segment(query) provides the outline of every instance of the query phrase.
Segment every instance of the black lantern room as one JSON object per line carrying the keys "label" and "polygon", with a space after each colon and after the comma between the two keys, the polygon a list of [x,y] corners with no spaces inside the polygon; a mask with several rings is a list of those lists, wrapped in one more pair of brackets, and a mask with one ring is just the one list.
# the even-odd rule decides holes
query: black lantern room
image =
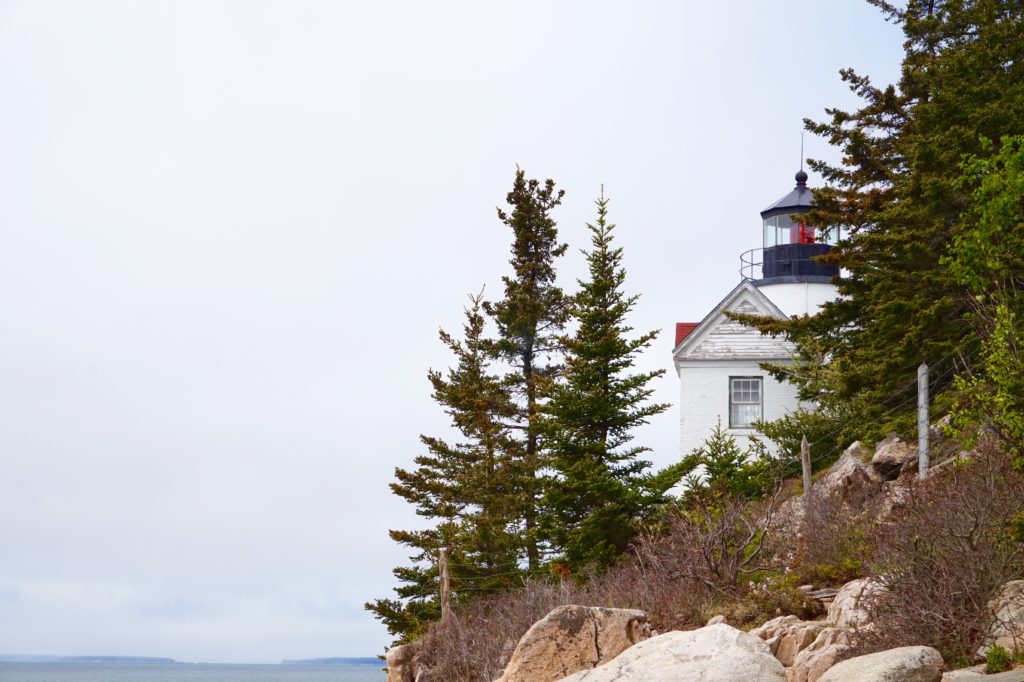
{"label": "black lantern room", "polygon": [[763,245],[761,279],[762,283],[785,282],[828,282],[839,273],[836,266],[819,263],[815,258],[829,252],[838,239],[838,229],[817,231],[800,220],[800,215],[810,211],[813,205],[813,192],[807,188],[807,174],[802,170],[795,175],[796,185],[794,189],[760,213],[763,220]]}

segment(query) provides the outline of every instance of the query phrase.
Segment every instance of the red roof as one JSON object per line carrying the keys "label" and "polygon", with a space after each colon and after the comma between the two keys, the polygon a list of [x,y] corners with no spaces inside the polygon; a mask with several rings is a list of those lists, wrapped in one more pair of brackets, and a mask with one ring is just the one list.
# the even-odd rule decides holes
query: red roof
{"label": "red roof", "polygon": [[676,323],[675,342],[674,347],[678,346],[699,324],[695,322],[682,322]]}

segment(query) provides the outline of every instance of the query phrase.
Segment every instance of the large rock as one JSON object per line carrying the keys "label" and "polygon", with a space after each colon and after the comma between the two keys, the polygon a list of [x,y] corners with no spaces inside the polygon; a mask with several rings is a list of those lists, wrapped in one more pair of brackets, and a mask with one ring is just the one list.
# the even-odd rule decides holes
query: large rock
{"label": "large rock", "polygon": [[845,660],[833,666],[820,678],[818,682],[941,682],[943,661],[938,651],[930,647],[913,646],[893,649]]}
{"label": "large rock", "polygon": [[839,590],[829,607],[827,621],[840,628],[854,628],[866,626],[870,617],[864,608],[865,600],[883,588],[879,583],[868,578],[861,578],[847,583]]}
{"label": "large rock", "polygon": [[818,621],[804,621],[791,614],[773,619],[750,631],[750,634],[765,640],[769,647],[771,652],[786,667],[792,666],[797,655],[803,650],[812,644],[820,631],[824,628],[825,623]]}
{"label": "large rock", "polygon": [[570,605],[558,607],[532,626],[519,641],[499,682],[553,682],[581,670],[587,670],[611,660],[628,648],[651,636],[647,615],[644,611]]}
{"label": "large rock", "polygon": [[385,656],[386,660],[387,674],[387,682],[415,682],[416,678],[416,674],[414,660],[415,651],[413,646],[409,645],[399,645],[388,650]]}
{"label": "large rock", "polygon": [[797,654],[792,665],[787,671],[787,678],[789,682],[816,682],[833,666],[842,653],[849,649],[850,635],[847,630],[834,627],[827,627],[820,631],[812,643]]}
{"label": "large rock", "polygon": [[686,680],[699,680],[703,682],[785,682],[786,675],[782,664],[772,655],[764,641],[725,624],[720,623],[691,631],[673,631],[640,642],[610,662],[594,669],[565,678],[562,682],[678,682]]}
{"label": "large rock", "polygon": [[872,466],[865,464],[865,456],[861,443],[857,441],[850,445],[822,478],[814,484],[815,491],[820,488],[824,493],[837,494],[846,502],[852,505],[858,505],[865,500],[876,495],[880,492],[883,479]]}
{"label": "large rock", "polygon": [[999,596],[988,605],[994,614],[995,620],[986,643],[978,650],[979,656],[984,656],[987,648],[994,644],[1002,647],[1012,654],[1019,653],[1024,653],[1024,580],[1009,581],[1004,585]]}
{"label": "large rock", "polygon": [[904,466],[916,461],[918,457],[918,450],[916,445],[902,440],[896,435],[892,435],[877,444],[875,452],[871,460],[871,466],[883,480],[892,480],[898,477]]}

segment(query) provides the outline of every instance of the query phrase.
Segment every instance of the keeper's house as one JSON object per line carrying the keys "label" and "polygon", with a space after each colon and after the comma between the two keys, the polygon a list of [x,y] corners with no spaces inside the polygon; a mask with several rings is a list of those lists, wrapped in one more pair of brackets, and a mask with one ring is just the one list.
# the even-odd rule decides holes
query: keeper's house
{"label": "keeper's house", "polygon": [[759,367],[761,363],[786,364],[792,362],[792,345],[779,338],[771,338],[726,317],[726,311],[780,317],[813,314],[823,303],[836,297],[836,288],[830,281],[839,272],[835,266],[818,263],[814,258],[828,252],[838,239],[837,229],[820,235],[799,220],[799,215],[811,209],[814,194],[807,187],[807,174],[798,172],[794,189],[761,213],[763,224],[763,248],[750,250],[741,256],[741,280],[702,321],[677,323],[673,359],[680,382],[680,449],[685,454],[702,445],[719,420],[745,449],[755,421],[778,419],[799,406],[794,385],[779,383]]}

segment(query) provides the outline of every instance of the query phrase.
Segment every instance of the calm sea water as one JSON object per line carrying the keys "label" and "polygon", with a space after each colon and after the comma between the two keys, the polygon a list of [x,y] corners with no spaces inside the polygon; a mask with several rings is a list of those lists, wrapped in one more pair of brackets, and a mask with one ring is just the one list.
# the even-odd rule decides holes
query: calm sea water
{"label": "calm sea water", "polygon": [[381,667],[366,665],[260,665],[165,663],[136,664],[121,663],[0,663],[0,682],[239,682],[384,682],[386,676]]}

